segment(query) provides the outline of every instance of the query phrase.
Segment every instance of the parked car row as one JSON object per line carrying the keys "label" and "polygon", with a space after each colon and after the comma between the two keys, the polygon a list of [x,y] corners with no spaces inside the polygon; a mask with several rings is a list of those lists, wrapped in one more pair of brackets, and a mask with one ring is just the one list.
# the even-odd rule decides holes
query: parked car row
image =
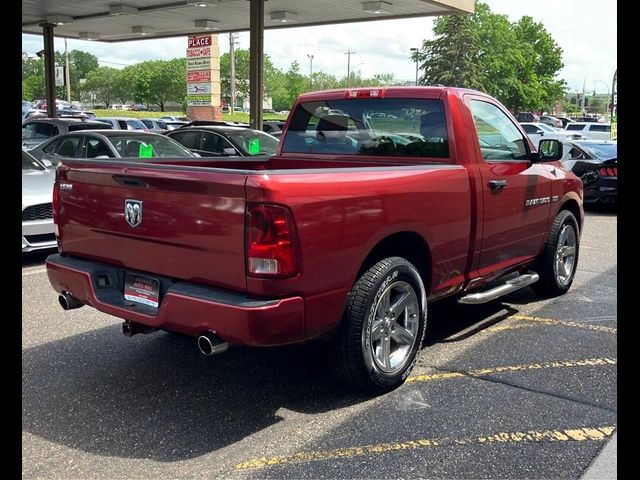
{"label": "parked car row", "polygon": [[583,181],[584,204],[593,204],[597,203],[612,204],[617,204],[617,141],[605,140],[579,140],[563,142],[563,152],[562,163],[565,168],[571,171]]}

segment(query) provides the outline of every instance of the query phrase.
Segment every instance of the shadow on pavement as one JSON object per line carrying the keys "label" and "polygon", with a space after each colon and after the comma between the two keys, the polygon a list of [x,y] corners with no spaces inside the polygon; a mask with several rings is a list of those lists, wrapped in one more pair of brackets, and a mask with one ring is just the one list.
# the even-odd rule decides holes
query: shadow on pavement
{"label": "shadow on pavement", "polygon": [[46,250],[41,250],[33,252],[27,253],[22,253],[22,267],[33,267],[41,265],[43,266],[47,257],[52,254],[57,253],[57,249],[48,249]]}
{"label": "shadow on pavement", "polygon": [[[323,342],[288,347],[255,349],[235,347],[221,356],[205,357],[198,352],[193,338],[160,332],[125,339],[120,333],[120,324],[91,331],[23,351],[23,430],[53,442],[94,454],[130,458],[145,458],[161,461],[177,461],[192,458],[220,449],[281,421],[278,411],[283,408],[302,413],[315,413],[338,409],[366,401],[370,398],[337,383],[327,370]],[[483,308],[465,308],[445,303],[432,308],[426,343],[436,343],[483,320],[504,307],[498,304]]]}

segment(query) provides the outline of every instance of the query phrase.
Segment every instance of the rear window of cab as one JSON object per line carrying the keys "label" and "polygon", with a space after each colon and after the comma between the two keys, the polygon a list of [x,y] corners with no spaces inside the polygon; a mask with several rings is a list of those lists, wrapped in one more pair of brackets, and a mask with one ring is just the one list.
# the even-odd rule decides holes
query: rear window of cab
{"label": "rear window of cab", "polygon": [[439,100],[421,99],[358,98],[303,102],[298,105],[292,117],[282,145],[282,153],[306,153],[336,155],[445,158],[449,157],[448,137],[443,102]]}

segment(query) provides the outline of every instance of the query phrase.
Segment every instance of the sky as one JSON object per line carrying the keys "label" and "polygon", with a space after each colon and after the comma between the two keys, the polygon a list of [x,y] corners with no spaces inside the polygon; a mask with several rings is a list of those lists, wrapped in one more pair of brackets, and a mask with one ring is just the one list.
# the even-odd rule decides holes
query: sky
{"label": "sky", "polygon": [[[399,80],[415,80],[415,63],[410,58],[410,47],[420,47],[423,40],[432,38],[433,17],[398,20],[381,20],[369,22],[273,30],[265,30],[265,52],[277,68],[287,70],[293,61],[297,61],[303,73],[308,75],[310,64],[309,55],[313,55],[313,72],[323,71],[341,78],[347,75],[347,51],[356,52],[351,57],[351,70],[367,78],[376,74],[393,73]],[[493,12],[506,15],[510,21],[516,21],[526,15],[543,24],[563,51],[564,66],[558,77],[565,80],[570,91],[582,91],[584,85],[587,92],[607,93],[611,87],[612,77],[617,68],[617,0],[485,0]],[[97,56],[101,65],[119,68],[145,60],[160,59],[165,60],[185,55],[186,37],[114,43],[68,39],[68,48],[86,51]],[[35,53],[43,48],[43,38],[38,35],[22,34],[22,52]],[[240,32],[237,46],[245,49],[249,49],[249,32]],[[229,51],[228,34],[220,34],[219,41],[221,55]],[[64,51],[64,38],[55,38],[55,50]]]}

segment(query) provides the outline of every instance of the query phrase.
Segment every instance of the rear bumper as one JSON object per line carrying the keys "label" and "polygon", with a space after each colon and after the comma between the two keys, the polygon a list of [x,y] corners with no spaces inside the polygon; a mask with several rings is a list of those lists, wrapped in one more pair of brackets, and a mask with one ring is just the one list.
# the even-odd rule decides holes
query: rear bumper
{"label": "rear bumper", "polygon": [[584,187],[584,202],[589,204],[601,202],[602,203],[617,203],[617,177],[601,177],[599,180]]}
{"label": "rear bumper", "polygon": [[[225,341],[238,345],[257,346],[273,346],[300,342],[304,340],[304,300],[300,297],[266,300],[256,300],[235,292],[172,279],[143,272],[135,272],[159,279],[161,284],[160,306],[156,308],[126,301],[123,295],[125,269],[106,264],[55,254],[47,258],[46,265],[49,282],[57,292],[68,292],[82,303],[93,307],[100,311],[120,318],[152,327],[196,336],[206,331],[213,331]],[[98,276],[108,276],[108,285],[98,287]]]}

